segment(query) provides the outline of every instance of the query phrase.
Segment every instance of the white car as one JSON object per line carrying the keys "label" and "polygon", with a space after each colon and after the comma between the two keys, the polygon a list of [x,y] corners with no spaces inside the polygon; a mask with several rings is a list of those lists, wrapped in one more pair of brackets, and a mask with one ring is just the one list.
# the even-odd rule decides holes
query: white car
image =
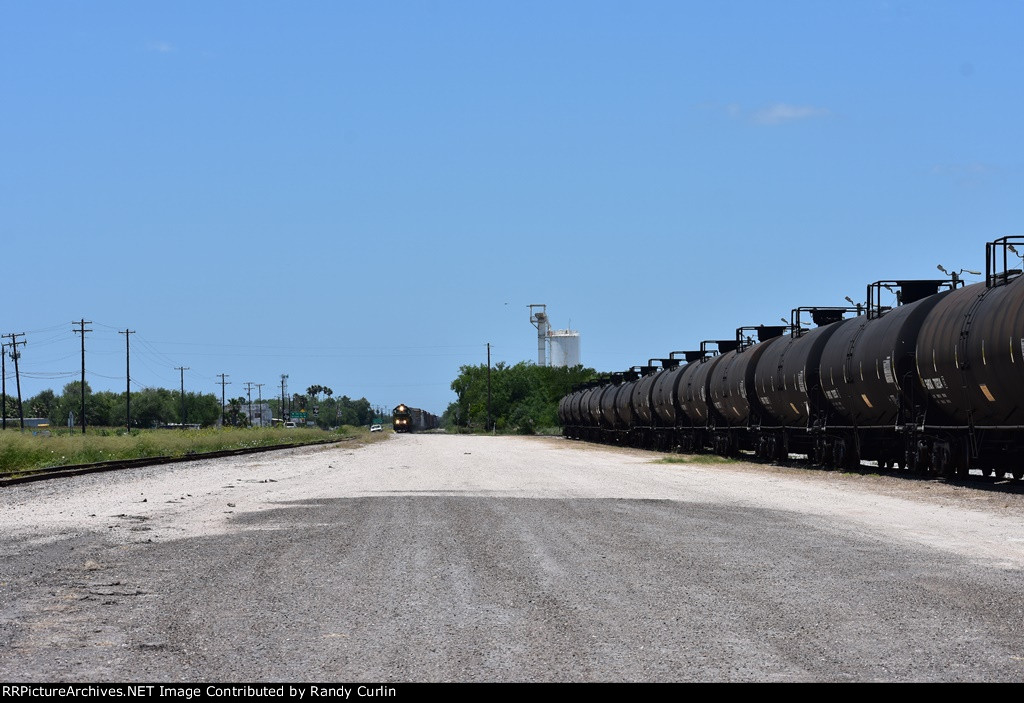
{"label": "white car", "polygon": [[370,426],[370,432],[379,432],[383,431],[383,428],[381,424],[374,424]]}

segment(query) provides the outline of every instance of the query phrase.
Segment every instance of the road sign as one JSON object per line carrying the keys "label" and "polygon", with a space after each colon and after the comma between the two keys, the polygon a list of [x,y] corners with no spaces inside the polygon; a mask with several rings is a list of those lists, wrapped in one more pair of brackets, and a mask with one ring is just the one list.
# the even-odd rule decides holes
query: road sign
{"label": "road sign", "polygon": [[307,415],[306,411],[291,411],[290,416],[293,419],[306,419]]}

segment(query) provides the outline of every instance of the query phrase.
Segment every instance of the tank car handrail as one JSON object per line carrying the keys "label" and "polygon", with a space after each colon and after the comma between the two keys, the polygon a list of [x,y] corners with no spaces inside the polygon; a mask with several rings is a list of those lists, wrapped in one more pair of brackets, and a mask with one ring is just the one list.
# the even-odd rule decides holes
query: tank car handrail
{"label": "tank car handrail", "polygon": [[905,279],[883,280],[876,281],[867,285],[867,313],[868,319],[875,319],[894,308],[890,306],[882,306],[881,299],[883,288],[896,295],[896,307],[913,303],[941,292],[942,288],[953,290],[964,285],[964,281],[956,274],[952,274],[949,279]]}
{"label": "tank car handrail", "polygon": [[680,354],[684,355],[685,360],[689,363],[700,360],[706,356],[706,352],[702,350],[690,350],[686,351],[674,351],[670,352],[670,359],[675,359],[675,354]]}
{"label": "tank car handrail", "polygon": [[843,307],[839,306],[804,306],[791,309],[790,330],[791,337],[800,337],[810,331],[802,327],[801,316],[802,311],[811,313],[814,324],[819,327],[841,321],[847,312],[855,312],[859,315],[863,313],[863,306],[856,305]]}
{"label": "tank car handrail", "polygon": [[736,329],[736,341],[738,345],[737,350],[742,351],[754,345],[755,344],[750,337],[743,334],[746,331],[757,331],[757,342],[763,342],[780,336],[786,332],[787,327],[778,325],[773,326],[759,325],[754,326],[744,326]]}
{"label": "tank car handrail", "polygon": [[[986,268],[985,275],[986,287],[990,288],[1008,283],[1022,273],[1021,268],[1009,269],[1009,252],[1024,260],[1023,255],[1014,247],[1014,243],[1024,245],[1024,235],[1008,235],[986,243]],[[1002,267],[999,267],[998,251],[1001,251]]]}
{"label": "tank car handrail", "polygon": [[[732,351],[738,347],[739,343],[735,340],[705,340],[701,342],[700,351],[705,354],[705,358],[709,358]],[[708,350],[706,346],[711,344],[717,345],[717,349],[713,351]]]}

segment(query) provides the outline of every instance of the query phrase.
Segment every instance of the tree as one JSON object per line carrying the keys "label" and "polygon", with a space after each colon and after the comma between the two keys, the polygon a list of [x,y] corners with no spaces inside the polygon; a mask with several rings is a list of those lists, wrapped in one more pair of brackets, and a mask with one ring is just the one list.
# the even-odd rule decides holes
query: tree
{"label": "tree", "polygon": [[[214,425],[220,420],[221,408],[219,400],[214,394],[204,394],[192,392],[186,392],[185,397],[186,414],[189,424],[198,424],[202,426],[209,426]],[[178,422],[182,422],[180,415],[181,402],[179,391],[175,405]]]}
{"label": "tree", "polygon": [[176,402],[176,398],[171,391],[161,388],[147,388],[139,392],[133,393],[131,406],[132,426],[142,428],[151,428],[170,423],[177,417],[179,412]]}
{"label": "tree", "polygon": [[[67,426],[69,417],[73,412],[75,425],[80,423],[82,381],[73,381],[63,387],[62,395],[57,399],[50,418],[52,426]],[[88,412],[88,408],[91,397],[91,389],[87,381],[85,386],[87,417],[87,424],[91,424]]]}
{"label": "tree", "polygon": [[243,427],[248,426],[248,419],[242,408],[246,405],[247,401],[245,397],[239,397],[228,400],[228,406],[225,410],[225,425]]}
{"label": "tree", "polygon": [[[58,402],[58,398],[52,389],[46,389],[29,399],[23,406],[31,417],[50,418]],[[17,411],[16,404],[16,400],[14,400],[14,411]]]}
{"label": "tree", "polygon": [[4,405],[5,416],[7,419],[9,426],[12,418],[16,424],[19,416],[18,411],[17,398],[9,394],[5,396]]}
{"label": "tree", "polygon": [[[593,369],[581,367],[545,367],[526,362],[520,362],[512,366],[499,362],[491,369],[491,416],[496,430],[531,433],[542,427],[553,427],[558,425],[557,408],[559,400],[577,385],[592,379],[597,375]],[[484,428],[487,420],[487,365],[482,364],[475,366],[463,366],[451,386],[459,400],[449,405],[442,418],[450,426]]]}

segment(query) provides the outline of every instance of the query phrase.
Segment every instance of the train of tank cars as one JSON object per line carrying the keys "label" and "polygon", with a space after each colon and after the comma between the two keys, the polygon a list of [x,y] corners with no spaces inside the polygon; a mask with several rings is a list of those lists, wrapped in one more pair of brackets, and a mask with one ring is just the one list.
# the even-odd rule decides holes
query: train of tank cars
{"label": "train of tank cars", "polygon": [[[1011,236],[987,243],[985,281],[966,286],[957,273],[944,280],[881,280],[867,286],[867,304],[839,307],[805,307],[792,310],[789,326],[739,327],[735,339],[702,342],[698,350],[682,351],[580,387],[561,399],[558,412],[565,437],[689,454],[708,450],[728,457],[750,452],[765,460],[782,461],[801,454],[817,466],[848,469],[870,460],[881,466],[962,478],[973,468],[985,474],[1024,476],[1024,276],[1021,271],[1024,236]],[[893,295],[894,305],[881,305]],[[804,327],[809,318],[817,327]]]}
{"label": "train of tank cars", "polygon": [[400,404],[392,410],[394,431],[403,433],[429,430],[438,428],[439,418],[435,415],[418,408],[414,408]]}

